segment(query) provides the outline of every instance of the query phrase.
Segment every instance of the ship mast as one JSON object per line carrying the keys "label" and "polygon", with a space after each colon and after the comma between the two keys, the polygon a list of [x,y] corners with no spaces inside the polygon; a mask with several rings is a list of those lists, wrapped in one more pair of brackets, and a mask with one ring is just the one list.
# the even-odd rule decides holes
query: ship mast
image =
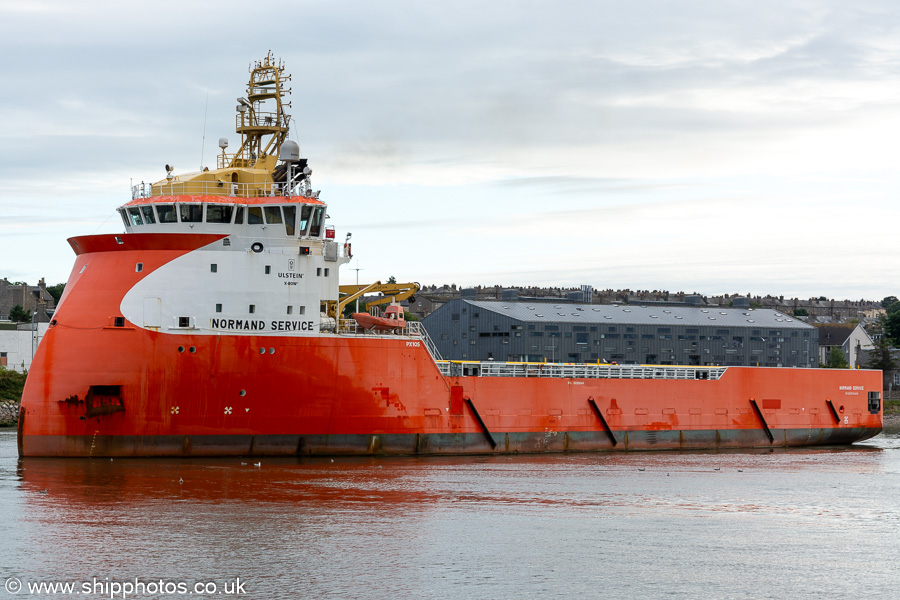
{"label": "ship mast", "polygon": [[284,111],[292,105],[282,99],[292,90],[284,88],[286,82],[290,81],[290,75],[284,75],[284,63],[280,60],[276,63],[270,50],[264,59],[255,63],[250,69],[250,80],[247,87],[247,96],[238,98],[236,121],[236,132],[242,136],[241,148],[235,153],[227,166],[233,168],[255,168],[259,160],[265,164],[272,161],[264,161],[268,157],[278,157],[282,144],[288,136],[290,116]]}

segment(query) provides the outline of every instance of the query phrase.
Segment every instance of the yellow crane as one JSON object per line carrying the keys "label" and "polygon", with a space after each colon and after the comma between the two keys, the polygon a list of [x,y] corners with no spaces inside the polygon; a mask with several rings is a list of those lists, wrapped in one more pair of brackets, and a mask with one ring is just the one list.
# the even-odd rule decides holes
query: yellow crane
{"label": "yellow crane", "polygon": [[340,293],[347,295],[342,297],[338,305],[338,314],[342,314],[343,308],[348,304],[364,294],[375,293],[382,293],[382,297],[366,303],[365,308],[367,312],[372,306],[409,299],[411,302],[415,300],[414,295],[420,288],[419,283],[382,283],[380,281],[373,284],[345,285],[339,287]]}

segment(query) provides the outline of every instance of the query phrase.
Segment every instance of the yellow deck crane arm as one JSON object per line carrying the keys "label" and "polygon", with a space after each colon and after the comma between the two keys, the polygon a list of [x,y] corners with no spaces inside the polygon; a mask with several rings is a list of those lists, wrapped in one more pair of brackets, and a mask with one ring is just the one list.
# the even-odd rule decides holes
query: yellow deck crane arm
{"label": "yellow deck crane arm", "polygon": [[418,292],[421,286],[417,283],[386,283],[376,282],[375,284],[367,285],[343,285],[339,287],[340,293],[349,295],[342,298],[339,308],[342,309],[348,303],[365,294],[376,292],[380,293],[384,296],[368,302],[365,304],[367,312],[371,307],[381,304],[386,304],[392,302],[400,302],[407,299],[414,300],[414,294]]}

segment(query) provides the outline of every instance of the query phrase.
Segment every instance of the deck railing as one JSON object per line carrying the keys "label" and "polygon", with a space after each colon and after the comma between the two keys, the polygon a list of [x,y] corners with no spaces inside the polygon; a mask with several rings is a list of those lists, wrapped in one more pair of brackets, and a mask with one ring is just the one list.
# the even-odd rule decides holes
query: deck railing
{"label": "deck railing", "polygon": [[431,339],[426,329],[420,322],[414,321],[408,321],[406,328],[408,334],[414,337],[419,337],[431,355],[435,362],[439,364],[443,362],[440,354],[436,346]]}
{"label": "deck railing", "polygon": [[623,365],[556,363],[513,363],[489,361],[437,361],[439,369],[446,376],[513,377],[571,378],[582,379],[658,379],[681,380],[718,380],[725,371],[725,367],[663,366],[653,365]]}
{"label": "deck railing", "polygon": [[[285,190],[283,184],[277,183],[238,183],[211,181],[186,181],[178,182],[153,184],[143,183],[132,187],[132,199],[165,196],[219,196],[245,198],[272,197],[290,195],[299,190]],[[317,198],[319,192],[313,192],[308,197]]]}

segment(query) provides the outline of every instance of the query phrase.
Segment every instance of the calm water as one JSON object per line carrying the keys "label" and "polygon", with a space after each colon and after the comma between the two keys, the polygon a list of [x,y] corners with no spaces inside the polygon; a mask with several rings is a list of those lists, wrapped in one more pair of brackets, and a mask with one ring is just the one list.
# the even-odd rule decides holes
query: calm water
{"label": "calm water", "polygon": [[[900,432],[891,432],[854,448],[772,452],[599,454],[531,457],[404,459],[263,459],[260,467],[240,459],[144,460],[16,459],[15,431],[0,429],[0,597],[37,597],[26,592],[11,596],[1,586],[9,576],[28,582],[154,581],[213,584],[229,592],[240,577],[239,598],[526,598],[538,597],[683,598],[749,598],[896,597],[900,579]],[[96,588],[79,598],[111,597],[106,588]],[[131,594],[127,597],[180,598],[178,594]]]}

